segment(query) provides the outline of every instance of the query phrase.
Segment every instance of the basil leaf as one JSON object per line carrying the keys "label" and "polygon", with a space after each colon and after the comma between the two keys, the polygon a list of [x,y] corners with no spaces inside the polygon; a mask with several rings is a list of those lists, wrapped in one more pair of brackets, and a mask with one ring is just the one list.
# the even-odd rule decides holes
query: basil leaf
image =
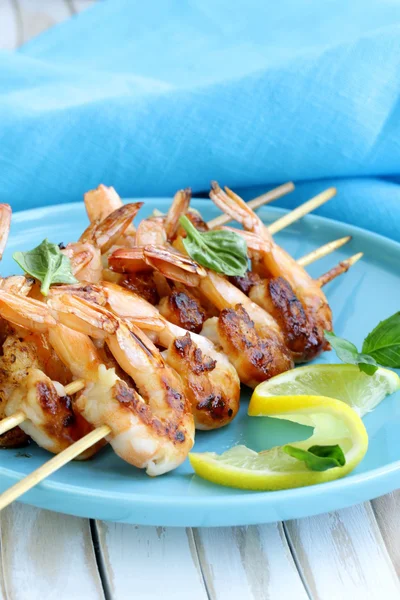
{"label": "basil leaf", "polygon": [[363,343],[362,352],[371,356],[380,364],[387,367],[400,368],[400,312],[398,312],[387,319],[379,323],[366,338]]}
{"label": "basil leaf", "polygon": [[231,231],[224,230],[220,230],[204,232],[199,232],[185,215],[180,218],[180,223],[186,232],[187,237],[182,240],[185,248],[190,257],[194,259],[201,265],[219,273],[230,276],[237,276],[244,275],[248,267],[247,246],[246,241],[239,235]]}
{"label": "basil leaf", "polygon": [[70,259],[62,253],[58,245],[50,243],[46,238],[40,245],[30,251],[24,252],[17,251],[13,254],[13,258],[24,271],[42,283],[41,288],[41,293],[47,297],[50,286],[55,283],[63,283],[68,284],[77,283],[77,279],[72,274]]}
{"label": "basil leaf", "polygon": [[372,356],[363,353],[359,353],[355,345],[343,338],[337,336],[332,332],[324,331],[325,337],[335,351],[338,357],[342,362],[357,365],[361,371],[372,377],[378,368],[377,362]]}
{"label": "basil leaf", "polygon": [[327,445],[325,446],[315,445],[306,450],[289,445],[287,445],[282,448],[284,452],[292,457],[305,462],[307,468],[313,471],[324,471],[333,468],[344,466],[346,461],[343,451],[339,445]]}

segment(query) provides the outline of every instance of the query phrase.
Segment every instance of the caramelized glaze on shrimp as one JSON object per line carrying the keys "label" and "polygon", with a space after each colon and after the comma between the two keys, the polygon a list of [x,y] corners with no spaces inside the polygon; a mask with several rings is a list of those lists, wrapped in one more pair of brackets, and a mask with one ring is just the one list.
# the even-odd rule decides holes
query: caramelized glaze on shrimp
{"label": "caramelized glaze on shrimp", "polygon": [[293,364],[292,354],[286,346],[279,326],[273,317],[252,301],[236,287],[223,277],[209,270],[207,278],[203,279],[200,284],[200,290],[220,311],[219,317],[214,317],[206,321],[201,333],[220,345],[235,367],[242,382],[252,387],[269,378],[292,368]]}
{"label": "caramelized glaze on shrimp", "polygon": [[[3,355],[0,360],[0,368],[1,380],[0,387],[1,411],[4,416],[13,415],[17,410],[22,410],[27,418],[19,427],[1,436],[0,445],[8,447],[26,443],[30,437],[42,447],[52,453],[58,453],[92,430],[91,426],[73,410],[71,398],[65,394],[62,384],[58,381],[52,381],[42,370],[44,366],[37,352],[37,347],[29,337],[23,339],[15,335],[9,335],[3,347]],[[93,455],[104,444],[98,444],[85,452],[80,458],[85,459]]]}
{"label": "caramelized glaze on shrimp", "polygon": [[[217,351],[211,342],[203,337],[187,331],[163,319],[157,309],[142,298],[115,284],[103,281],[103,290],[107,296],[107,304],[114,314],[132,320],[142,328],[140,320],[145,324],[147,332],[150,328],[154,341],[166,349],[166,362],[179,373],[185,388],[185,392],[190,401],[197,429],[213,429],[223,426],[232,420],[237,413],[239,407],[240,389],[239,381],[236,371],[223,354]],[[65,298],[50,302],[53,309],[65,312],[60,316],[66,324],[74,325],[69,319],[78,319],[81,315],[79,301]],[[94,314],[87,306],[87,319],[91,321]],[[95,309],[99,314],[99,318],[103,318],[104,314],[100,308]],[[107,328],[116,327],[111,317]],[[69,306],[73,306],[72,314],[65,314],[71,312]],[[164,326],[159,328],[160,319]],[[82,330],[86,325],[80,324]],[[150,327],[153,319],[154,325]]]}
{"label": "caramelized glaze on shrimp", "polygon": [[327,300],[318,283],[312,279],[309,275],[291,256],[275,243],[267,229],[260,219],[242,199],[227,188],[225,193],[217,183],[213,182],[210,196],[214,203],[233,219],[242,224],[245,229],[257,235],[263,241],[259,248],[258,254],[253,261],[253,267],[262,277],[273,278],[282,277],[290,287],[292,292],[300,302],[306,315],[311,336],[311,349],[306,353],[306,357],[311,358],[329,347],[324,337],[324,330],[332,331],[332,314]]}
{"label": "caramelized glaze on shrimp", "polygon": [[[160,475],[175,468],[185,460],[194,442],[194,423],[189,403],[185,396],[180,378],[165,362],[158,350],[142,331],[136,327],[117,320],[115,332],[111,334],[104,327],[104,319],[100,318],[96,328],[91,321],[91,332],[94,337],[104,338],[114,357],[122,368],[133,380],[138,391],[130,387],[116,375],[114,369],[108,369],[97,360],[86,361],[85,372],[89,382],[76,401],[76,408],[91,424],[97,427],[105,424],[110,427],[111,433],[107,438],[116,453],[129,463],[140,468],[145,468],[147,473],[152,476]],[[53,333],[51,337],[60,356],[67,361],[72,372],[79,376],[82,372],[81,366],[77,364],[76,351],[66,347],[63,340],[53,338]],[[83,343],[81,332],[77,337],[79,345]],[[81,318],[76,321],[77,327],[81,327]],[[91,356],[95,353],[94,345],[90,351]],[[88,337],[84,342],[86,346],[90,345]]]}
{"label": "caramelized glaze on shrimp", "polygon": [[[140,468],[145,468],[149,475],[159,475],[177,467],[186,457],[194,442],[194,423],[189,403],[185,396],[180,378],[165,362],[159,351],[143,332],[131,323],[123,322],[112,315],[107,319],[101,308],[97,306],[99,317],[96,322],[92,311],[88,312],[88,302],[81,298],[81,309],[74,320],[72,312],[57,311],[58,316],[67,315],[68,325],[74,324],[79,331],[75,331],[56,322],[50,315],[44,316],[47,305],[27,299],[22,309],[9,298],[10,294],[2,292],[0,305],[2,312],[7,306],[7,315],[14,323],[21,319],[25,328],[28,322],[40,333],[47,326],[50,341],[59,357],[76,377],[84,377],[88,383],[75,402],[74,407],[84,420],[93,426],[108,425],[112,431],[107,439],[121,458]],[[87,329],[94,338],[104,339],[121,368],[131,377],[138,391],[130,387],[117,376],[114,369],[108,369],[102,364],[94,345],[86,334]],[[36,392],[30,399],[33,404],[42,401]],[[86,310],[88,314],[88,321],[83,326]],[[43,435],[44,428],[42,423],[40,430]],[[62,296],[55,296],[60,302]]]}

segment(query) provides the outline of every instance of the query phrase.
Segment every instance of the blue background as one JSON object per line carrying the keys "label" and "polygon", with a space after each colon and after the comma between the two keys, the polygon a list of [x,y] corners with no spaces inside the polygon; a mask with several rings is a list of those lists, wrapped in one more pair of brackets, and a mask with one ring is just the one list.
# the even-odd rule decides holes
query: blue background
{"label": "blue background", "polygon": [[397,223],[400,193],[395,177],[400,173],[400,3],[396,1],[299,1],[155,0],[146,3],[133,0],[107,0],[38,37],[16,52],[0,52],[0,201],[12,203],[13,210],[80,200],[84,192],[102,182],[115,187],[124,197],[172,195],[179,187],[190,185],[196,193],[207,190],[211,178],[236,189],[248,198],[290,179],[300,182],[296,192],[277,205],[293,206],[334,182],[340,195],[318,212],[400,239]]}

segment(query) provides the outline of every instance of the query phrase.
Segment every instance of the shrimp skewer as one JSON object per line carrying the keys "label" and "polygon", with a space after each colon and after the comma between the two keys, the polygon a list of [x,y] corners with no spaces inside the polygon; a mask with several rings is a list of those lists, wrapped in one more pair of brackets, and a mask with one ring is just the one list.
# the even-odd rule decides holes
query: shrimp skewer
{"label": "shrimp skewer", "polygon": [[[98,428],[106,424],[111,430],[107,437],[115,452],[123,459],[139,468],[145,468],[148,474],[154,476],[162,474],[175,468],[184,461],[194,442],[194,424],[189,404],[184,394],[180,380],[176,373],[168,367],[154,344],[136,327],[115,319],[116,329],[112,334],[104,330],[104,323],[101,318],[96,327],[92,326],[92,333],[95,337],[104,338],[115,358],[125,372],[131,376],[139,392],[129,386],[116,375],[114,369],[108,369],[103,365],[90,360],[85,363],[84,371],[89,382],[75,402],[76,409],[91,423]],[[76,376],[82,375],[82,366],[77,359],[75,348],[65,344],[63,338],[50,332],[51,339],[58,354]],[[91,345],[89,338],[83,339],[84,333],[74,332],[79,344]],[[82,321],[78,318],[76,324],[79,329]],[[90,354],[95,352],[93,345]]]}
{"label": "shrimp skewer", "polygon": [[[282,330],[286,344],[293,354],[295,362],[305,362],[314,358],[325,348],[326,342],[324,337],[318,337],[313,324],[299,299],[294,292],[292,287],[283,276],[267,277],[260,275],[256,272],[247,272],[243,277],[231,277],[230,281],[247,295],[254,302],[274,317]],[[260,261],[264,252],[268,252],[270,246],[256,234],[228,228],[245,238],[250,258],[255,262]]]}
{"label": "shrimp skewer", "polygon": [[[291,353],[285,346],[284,339],[277,322],[269,315],[223,278],[210,271],[204,270],[206,277],[201,278],[197,286],[199,291],[206,300],[217,309],[218,318],[213,321],[216,327],[212,332],[210,323],[202,332],[206,337],[211,336],[212,341],[217,343],[233,364],[238,372],[240,380],[254,388],[259,382],[291,368],[293,364]],[[158,242],[166,238],[162,219],[156,218],[141,223],[138,228],[137,236],[142,243]],[[163,299],[160,306],[165,316],[169,316],[168,311],[170,307],[171,295],[167,300]],[[175,242],[180,251],[183,247],[180,243],[181,239],[178,235]],[[195,299],[191,297],[192,305],[197,309]],[[196,312],[201,316],[201,308]]]}
{"label": "shrimp skewer", "polygon": [[[0,422],[0,433],[3,434],[19,424],[21,432],[33,439],[42,447],[51,452],[56,453],[61,451],[89,432],[92,428],[82,417],[73,410],[70,395],[85,387],[82,379],[64,387],[61,383],[52,380],[43,372],[41,362],[37,354],[35,345],[15,335],[10,335],[4,344],[1,362],[2,372],[8,374],[1,380],[1,402],[6,418]],[[27,441],[16,430],[5,445],[3,439],[1,444],[9,447]],[[95,447],[82,458],[87,458],[99,449]]]}
{"label": "shrimp skewer", "polygon": [[210,196],[217,205],[224,210],[233,218],[241,223],[245,229],[257,235],[262,241],[259,246],[257,258],[253,262],[253,269],[262,276],[269,278],[283,277],[289,285],[302,305],[310,325],[315,334],[320,351],[326,349],[328,345],[324,337],[324,330],[332,331],[332,314],[326,298],[320,287],[294,259],[273,241],[272,236],[257,215],[247,206],[245,202],[229,190],[227,194],[221,190],[215,182]]}
{"label": "shrimp skewer", "polygon": [[[224,426],[236,416],[240,400],[240,383],[236,372],[226,356],[219,352],[209,340],[172,324],[162,317],[156,308],[137,295],[113,283],[103,281],[103,290],[107,298],[107,305],[117,316],[132,320],[142,328],[139,321],[142,319],[149,324],[153,340],[159,345],[166,349],[165,360],[181,376],[186,394],[190,401],[197,429],[213,429]],[[74,325],[68,319],[68,312],[74,321],[84,308],[87,312],[87,318],[102,314],[100,307],[92,307],[93,313],[87,305],[82,306],[85,292],[81,298],[70,296],[58,297],[58,292],[62,293],[63,286],[50,301],[51,310],[60,311],[57,315],[66,324]],[[161,319],[163,328],[150,326],[152,320],[158,324]],[[110,327],[105,322],[102,327]],[[72,292],[79,294],[75,288]],[[92,302],[94,297],[90,294]]]}
{"label": "shrimp skewer", "polygon": [[[89,423],[96,428],[107,424],[109,431],[106,435],[114,450],[124,460],[140,468],[146,468],[148,475],[159,475],[177,467],[186,457],[194,442],[194,423],[188,400],[185,396],[180,378],[165,362],[158,350],[139,328],[132,323],[124,322],[97,307],[97,321],[89,304],[81,298],[80,310],[56,313],[60,318],[64,315],[69,327],[58,323],[51,317],[45,304],[26,299],[23,309],[10,294],[3,292],[0,296],[0,306],[2,313],[6,312],[9,320],[27,327],[29,322],[32,328],[41,333],[46,326],[50,342],[59,357],[76,378],[85,378],[86,386],[74,403],[74,408]],[[117,376],[114,369],[109,369],[103,364],[93,343],[86,333],[89,329],[92,337],[105,341],[119,365],[132,379],[139,392]],[[78,331],[69,328],[73,324]]]}
{"label": "shrimp skewer", "polygon": [[285,344],[283,336],[279,326],[272,316],[252,301],[237,288],[223,277],[209,270],[207,278],[203,279],[200,284],[200,291],[207,299],[215,305],[220,312],[218,317],[212,317],[205,322],[201,333],[221,347],[237,370],[240,380],[252,388],[262,381],[292,368],[293,364],[292,354]]}

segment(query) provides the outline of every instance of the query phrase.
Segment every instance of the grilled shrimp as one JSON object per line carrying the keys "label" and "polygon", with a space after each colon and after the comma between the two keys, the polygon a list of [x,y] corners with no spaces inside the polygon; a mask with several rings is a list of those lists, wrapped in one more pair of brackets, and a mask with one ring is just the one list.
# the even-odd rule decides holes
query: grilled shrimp
{"label": "grilled shrimp", "polygon": [[200,278],[205,277],[206,273],[204,269],[184,253],[180,252],[169,245],[168,240],[173,237],[179,225],[179,215],[187,210],[191,195],[190,189],[178,191],[166,217],[159,216],[143,219],[138,226],[136,233],[136,248],[124,249],[117,249],[109,258],[109,265],[115,271],[121,273],[134,273],[152,270],[156,270],[167,278],[184,283],[192,287],[198,286]]}
{"label": "grilled shrimp", "polygon": [[[19,427],[1,436],[0,446],[13,447],[27,443],[29,436],[43,448],[53,453],[58,453],[93,429],[79,414],[73,411],[71,398],[65,394],[63,385],[58,381],[53,381],[43,371],[43,364],[37,352],[37,346],[30,338],[24,339],[15,335],[10,335],[3,346],[3,355],[0,360],[0,369],[1,377],[0,388],[1,408],[2,416],[9,416],[19,410],[23,411],[27,418]],[[90,458],[103,444],[98,444],[81,455],[80,459]]]}
{"label": "grilled shrimp", "polygon": [[[132,379],[138,391],[128,385],[117,376],[114,369],[108,369],[97,361],[86,361],[85,370],[89,382],[76,401],[75,407],[90,423],[97,427],[105,424],[110,427],[111,433],[107,438],[116,453],[123,459],[137,467],[146,469],[147,474],[154,476],[165,473],[179,466],[186,458],[194,442],[194,420],[180,378],[166,363],[158,350],[139,328],[115,318],[113,333],[109,322],[105,323],[101,313],[97,325],[89,318],[92,337],[104,338],[114,357],[122,368]],[[50,337],[56,350],[76,376],[82,376],[82,368],[76,356],[76,350],[72,352],[66,346],[62,337],[51,333]],[[82,325],[82,312],[75,324],[79,329]],[[70,312],[67,319],[70,325],[73,316]],[[87,337],[85,345],[91,340]],[[79,332],[81,339],[84,334]],[[95,350],[93,345],[91,355]]]}
{"label": "grilled shrimp", "polygon": [[156,269],[158,271],[167,278],[182,282],[191,287],[199,285],[199,280],[207,274],[204,268],[199,265],[189,257],[184,255],[172,248],[161,246],[147,246],[128,249],[119,249],[115,250],[108,260],[111,268],[115,271],[121,273],[133,273]]}
{"label": "grilled shrimp", "polygon": [[188,331],[199,334],[207,317],[207,312],[196,297],[187,289],[183,286],[178,285],[174,285],[173,289],[169,289],[165,295],[163,295],[158,306],[160,313],[170,322]]}
{"label": "grilled shrimp", "polygon": [[[292,351],[295,362],[299,363],[308,361],[316,357],[323,350],[324,345],[318,337],[316,329],[312,321],[307,315],[302,304],[295,294],[289,282],[282,277],[263,277],[257,273],[248,271],[243,277],[229,277],[231,282],[249,296],[249,298],[273,316],[281,328],[288,348]],[[261,253],[268,251],[269,244],[256,235],[252,233],[225,227],[225,228],[235,232],[246,239],[249,256],[252,260],[260,262]]]}
{"label": "grilled shrimp", "polygon": [[[72,408],[72,401],[63,391],[62,387],[53,381],[39,369],[31,368],[26,373],[16,389],[12,392],[6,404],[5,411],[6,416],[14,414],[17,410],[22,410],[28,419],[20,425],[21,429],[41,447],[53,453],[59,453],[91,431],[93,427]],[[82,459],[89,458],[99,449],[98,444],[91,448],[78,458]]]}
{"label": "grilled shrimp", "polygon": [[[59,357],[68,367],[74,376],[85,379],[88,383],[74,403],[74,408],[91,426],[109,425],[111,432],[107,439],[120,457],[139,468],[146,468],[148,475],[158,475],[175,468],[184,461],[194,442],[194,423],[189,404],[184,394],[180,378],[165,362],[158,350],[139,328],[131,323],[123,322],[111,314],[107,315],[97,307],[98,319],[94,317],[94,310],[89,311],[90,303],[81,299],[81,311],[56,311],[60,321],[65,316],[69,326],[73,324],[78,332],[56,322],[51,316],[47,305],[26,298],[22,310],[10,294],[3,292],[0,296],[0,309],[13,323],[21,319],[23,326],[30,322],[32,327],[40,333],[47,326],[49,340]],[[117,376],[114,369],[109,369],[103,364],[93,343],[86,333],[88,329],[93,337],[105,341],[122,369],[132,378],[137,391]],[[56,300],[61,300],[62,296],[55,296]]]}
{"label": "grilled shrimp", "polygon": [[[91,190],[84,194],[84,201],[86,210],[91,223],[99,223],[105,219],[112,213],[123,206],[123,203],[120,197],[113,187],[108,187],[100,184],[97,189]],[[135,245],[135,229],[133,225],[129,224],[124,233],[117,239],[116,244],[127,247]]]}
{"label": "grilled shrimp", "polygon": [[93,244],[88,242],[73,242],[75,243],[70,243],[61,251],[70,259],[72,272],[76,279],[93,283],[97,283],[101,280],[103,268],[100,249]]}
{"label": "grilled shrimp", "polygon": [[[180,374],[186,394],[191,404],[197,429],[213,429],[223,426],[232,420],[238,412],[240,397],[240,383],[236,372],[225,355],[217,351],[211,342],[203,337],[189,332],[170,323],[161,317],[157,309],[142,298],[117,285],[103,281],[103,290],[107,297],[107,305],[115,315],[131,319],[142,328],[150,329],[155,342],[166,349],[166,362]],[[50,303],[53,308],[72,313],[72,319],[76,319],[83,307],[75,298],[61,298],[55,303],[54,296]],[[110,323],[103,322],[103,328],[113,329],[112,318]],[[72,325],[65,313],[62,317],[65,323]],[[95,319],[95,314],[86,308],[88,320],[89,315]],[[107,314],[96,308],[98,316]],[[103,304],[103,297],[99,294],[98,303]],[[67,286],[62,286],[57,290],[61,292]],[[163,328],[159,327],[160,319],[163,324]],[[80,297],[85,299],[83,293]],[[140,325],[141,319],[144,325]]]}
{"label": "grilled shrimp", "polygon": [[[27,442],[30,436],[42,447],[53,453],[59,452],[90,431],[92,427],[72,409],[71,399],[65,394],[63,385],[71,381],[72,374],[59,359],[50,344],[45,333],[56,323],[50,315],[46,316],[47,308],[45,304],[32,299],[19,297],[0,290],[0,314],[16,328],[17,333],[10,333],[3,345],[3,354],[0,359],[0,412],[2,416],[10,415],[21,409],[26,415],[28,420],[24,421],[19,427],[1,436],[0,446],[12,447]],[[103,444],[100,442],[79,457],[87,458],[97,452]]]}
{"label": "grilled shrimp", "polygon": [[132,273],[155,270],[170,279],[182,282],[194,288],[199,284],[200,278],[205,277],[206,271],[189,257],[168,245],[163,220],[160,216],[142,220],[137,229],[136,238],[137,247],[128,249],[116,249],[109,258],[109,265],[115,271],[121,273]]}
{"label": "grilled shrimp", "polygon": [[0,278],[0,290],[7,291],[11,293],[23,296],[28,296],[35,282],[35,279],[31,277],[22,275],[15,275],[13,276],[9,276],[4,278]]}
{"label": "grilled shrimp", "polygon": [[89,242],[99,248],[102,254],[108,251],[112,246],[116,244],[118,240],[124,233],[143,204],[143,202],[125,204],[112,212],[103,220],[98,223],[96,222],[91,223],[87,229],[83,233],[80,238],[79,242]]}
{"label": "grilled shrimp", "polygon": [[195,209],[189,207],[191,196],[191,188],[187,188],[183,190],[179,190],[175,195],[167,214],[164,219],[164,228],[168,241],[173,242],[176,237],[184,235],[185,233],[184,229],[180,226],[179,221],[180,216],[185,215],[199,231],[206,231],[209,229],[207,223],[202,218],[199,212]]}
{"label": "grilled shrimp", "polygon": [[164,228],[167,239],[172,240],[175,236],[179,227],[179,220],[180,216],[185,215],[188,211],[191,198],[191,188],[186,188],[186,189],[178,191],[175,195],[168,212],[164,220]]}
{"label": "grilled shrimp", "polygon": [[[102,254],[107,253],[122,237],[129,227],[131,222],[143,203],[133,203],[125,205],[121,205],[105,216],[104,220],[94,220],[82,234],[79,241],[67,245],[62,251],[71,260],[72,273],[78,280],[93,283],[98,283],[102,277],[103,269]],[[99,189],[88,193],[85,197],[85,201],[88,211],[89,216],[95,214],[96,203],[92,200],[99,194]],[[107,213],[107,210],[99,210],[98,214],[102,216]],[[87,200],[87,196],[92,199],[90,203]]]}
{"label": "grilled shrimp", "polygon": [[242,382],[254,388],[260,382],[292,368],[293,362],[291,353],[286,346],[278,323],[264,310],[252,301],[236,287],[223,277],[209,270],[207,278],[201,280],[200,290],[220,311],[219,316],[207,320],[204,324],[202,334],[211,339],[221,347],[235,367]]}
{"label": "grilled shrimp", "polygon": [[253,269],[265,278],[283,278],[287,283],[291,291],[300,302],[306,315],[311,335],[314,339],[311,343],[310,357],[315,355],[329,347],[324,337],[324,330],[332,331],[332,313],[326,298],[318,282],[314,281],[310,276],[291,256],[275,243],[270,234],[260,219],[242,199],[227,188],[225,193],[214,181],[210,196],[216,205],[235,220],[241,223],[246,230],[255,233],[263,242],[257,256],[253,256]]}

